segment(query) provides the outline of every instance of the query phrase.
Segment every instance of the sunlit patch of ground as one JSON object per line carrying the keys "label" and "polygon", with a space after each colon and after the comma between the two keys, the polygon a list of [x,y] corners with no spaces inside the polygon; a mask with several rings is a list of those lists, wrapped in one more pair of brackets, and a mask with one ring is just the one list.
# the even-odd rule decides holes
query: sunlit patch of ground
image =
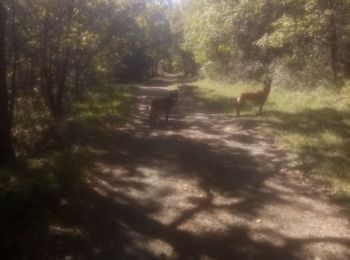
{"label": "sunlit patch of ground", "polygon": [[349,221],[338,206],[331,204],[326,195],[314,188],[293,165],[284,153],[273,145],[272,141],[261,134],[261,122],[257,119],[234,119],[225,115],[202,113],[193,100],[189,99],[186,92],[179,93],[187,98],[181,99],[168,123],[160,118],[158,128],[152,129],[148,126],[146,105],[150,98],[164,93],[164,89],[150,88],[140,88],[140,107],[135,124],[120,128],[106,141],[111,144],[107,149],[96,148],[96,161],[88,176],[89,185],[105,199],[111,199],[118,209],[113,213],[119,233],[128,237],[122,242],[124,255],[136,259],[321,259],[347,259],[350,255],[350,230]]}

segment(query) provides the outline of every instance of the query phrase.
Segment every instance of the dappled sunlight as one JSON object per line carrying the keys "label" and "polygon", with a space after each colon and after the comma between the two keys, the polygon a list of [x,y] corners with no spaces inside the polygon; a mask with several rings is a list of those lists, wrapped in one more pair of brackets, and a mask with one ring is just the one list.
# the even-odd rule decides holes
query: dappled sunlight
{"label": "dappled sunlight", "polygon": [[180,90],[179,99],[167,122],[160,117],[158,128],[149,128],[147,105],[152,98],[164,95],[168,88],[144,87],[138,90],[140,105],[134,108],[134,120],[121,126],[111,125],[100,131],[92,132],[84,150],[86,154],[84,172],[85,180],[72,188],[59,202],[59,209],[54,222],[46,228],[45,233],[50,239],[42,242],[47,248],[52,248],[61,258],[105,259],[280,259],[282,255],[284,259],[346,259],[350,257],[350,232],[349,223],[341,208],[331,203],[323,189],[313,188],[309,181],[286,153],[274,145],[270,137],[262,134],[265,122],[259,118],[247,117],[238,119],[232,116],[203,111],[201,107],[186,89]]}
{"label": "dappled sunlight", "polygon": [[350,0],[284,0],[199,1],[189,0],[37,0],[33,1],[3,0],[0,6],[0,259],[105,260],[280,260],[349,260],[350,254]]}
{"label": "dappled sunlight", "polygon": [[150,129],[148,125],[146,105],[152,96],[161,95],[166,90],[155,88],[140,88],[141,104],[135,112],[137,121],[123,128],[109,129],[96,143],[92,143],[90,151],[95,161],[87,174],[86,203],[93,206],[90,210],[79,201],[71,202],[90,218],[96,219],[98,226],[93,226],[91,221],[80,223],[76,221],[72,230],[77,230],[94,245],[97,241],[101,246],[86,255],[106,256],[114,253],[122,258],[155,259],[264,259],[278,259],[281,255],[286,259],[322,258],[327,260],[336,255],[350,256],[350,244],[349,224],[337,206],[331,205],[325,194],[310,187],[309,183],[290,162],[283,151],[272,145],[268,138],[261,135],[261,121],[253,118],[235,119],[225,115],[202,113],[186,91],[180,91],[180,101],[175,108],[168,123],[160,119],[160,128]]}
{"label": "dappled sunlight", "polygon": [[51,225],[49,228],[49,233],[54,236],[56,235],[63,236],[67,236],[74,237],[78,239],[79,238],[83,238],[86,234],[83,233],[80,229],[74,228],[70,228],[57,226]]}
{"label": "dappled sunlight", "polygon": [[326,186],[335,185],[338,190],[344,190],[346,193],[349,189],[349,182],[350,176],[348,171],[350,164],[350,160],[349,139],[350,135],[349,126],[349,120],[350,116],[347,110],[340,110],[335,107],[320,107],[322,108],[307,109],[297,112],[271,111],[271,118],[268,123],[269,127],[282,142],[286,146],[296,155],[299,162],[299,168],[310,174],[316,180]]}

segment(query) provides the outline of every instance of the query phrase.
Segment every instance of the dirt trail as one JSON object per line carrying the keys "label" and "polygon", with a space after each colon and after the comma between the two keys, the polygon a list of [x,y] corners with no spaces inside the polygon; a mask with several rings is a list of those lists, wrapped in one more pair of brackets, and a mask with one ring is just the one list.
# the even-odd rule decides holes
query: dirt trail
{"label": "dirt trail", "polygon": [[323,192],[315,190],[298,172],[293,170],[282,152],[274,146],[272,141],[261,134],[262,122],[257,118],[242,118],[212,113],[192,98],[189,90],[181,89],[178,104],[168,124],[161,123],[160,128],[152,131],[147,124],[147,106],[151,98],[161,96],[167,89],[167,85],[173,82],[173,78],[163,79],[152,84],[139,87],[139,103],[134,122],[124,127],[107,131],[103,140],[98,140],[92,148],[95,155],[84,200],[80,201],[81,208],[77,207],[76,227],[78,231],[71,247],[83,249],[71,255],[72,259],[330,259],[350,259],[350,223],[341,208],[331,203]]}

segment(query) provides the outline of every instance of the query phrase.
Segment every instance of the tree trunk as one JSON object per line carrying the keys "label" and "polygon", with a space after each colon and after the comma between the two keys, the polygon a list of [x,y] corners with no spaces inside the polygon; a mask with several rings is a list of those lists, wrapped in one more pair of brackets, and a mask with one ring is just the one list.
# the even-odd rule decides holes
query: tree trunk
{"label": "tree trunk", "polygon": [[9,112],[9,106],[8,93],[6,79],[6,68],[5,45],[5,37],[7,14],[6,10],[3,4],[0,0],[0,165],[14,158],[14,152],[12,144],[11,135],[11,128]]}
{"label": "tree trunk", "polygon": [[63,99],[65,94],[69,65],[70,51],[69,47],[66,51],[64,59],[60,69],[60,72],[58,82],[58,92],[56,98],[56,119],[60,120],[63,116],[64,115],[63,104]]}
{"label": "tree trunk", "polygon": [[330,51],[331,67],[333,76],[333,80],[336,82],[338,79],[338,38],[337,29],[336,16],[336,12],[333,1],[329,1],[329,6],[332,13],[331,13],[329,22],[330,30],[329,42],[330,46]]}
{"label": "tree trunk", "polygon": [[76,100],[80,100],[82,95],[81,77],[81,73],[80,69],[76,67],[74,71],[74,92],[75,98]]}
{"label": "tree trunk", "polygon": [[13,118],[15,105],[15,101],[17,93],[17,70],[19,62],[18,44],[17,37],[17,31],[16,18],[17,14],[16,9],[16,1],[13,1],[12,6],[12,17],[11,21],[12,27],[12,35],[13,61],[12,66],[11,87],[11,92],[10,99],[9,112],[11,127],[13,123]]}
{"label": "tree trunk", "polygon": [[346,59],[347,61],[345,67],[345,73],[348,78],[350,75],[350,42],[347,43],[347,49],[346,47],[347,51],[347,59]]}
{"label": "tree trunk", "polygon": [[168,52],[167,59],[167,72],[171,73],[172,71],[172,61],[171,56]]}
{"label": "tree trunk", "polygon": [[155,70],[154,68],[155,72],[155,75],[157,78],[158,74],[158,58],[155,58],[154,64]]}
{"label": "tree trunk", "polygon": [[[46,20],[43,25],[43,36],[44,34],[42,45],[41,54],[42,58],[41,79],[41,91],[44,97],[47,106],[52,116],[56,121],[60,120],[62,115],[60,110],[57,107],[57,99],[56,90],[58,91],[57,87],[56,89],[57,84],[54,79],[55,74],[54,67],[52,60],[50,56],[48,44],[49,42],[49,29],[48,20]],[[56,64],[56,76],[58,77],[59,64]],[[57,82],[60,79],[56,78]]]}

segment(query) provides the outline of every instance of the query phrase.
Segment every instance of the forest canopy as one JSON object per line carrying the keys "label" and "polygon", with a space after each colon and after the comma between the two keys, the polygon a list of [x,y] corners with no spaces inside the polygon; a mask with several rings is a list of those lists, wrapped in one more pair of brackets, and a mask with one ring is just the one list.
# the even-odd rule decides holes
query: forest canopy
{"label": "forest canopy", "polygon": [[285,81],[298,79],[299,83],[316,84],[326,80],[332,82],[345,79],[349,76],[350,70],[350,26],[350,2],[346,0],[261,0],[241,1],[231,0],[215,1],[207,0],[197,1],[183,0],[184,10],[184,46],[193,51],[205,74],[212,77],[237,79],[259,78],[263,72],[275,73],[275,77],[283,77]]}
{"label": "forest canopy", "polygon": [[[1,21],[3,25],[2,35],[1,88],[2,96],[0,119],[2,123],[1,138],[4,147],[11,147],[11,132],[18,141],[16,127],[20,122],[35,115],[39,121],[60,121],[68,115],[75,103],[82,99],[89,91],[98,89],[101,84],[144,81],[157,76],[159,72],[170,72],[183,73],[186,77],[198,76],[231,82],[257,80],[269,74],[281,87],[302,86],[329,86],[338,87],[346,82],[350,75],[350,0],[219,0],[183,0],[179,1],[143,0],[25,0],[1,0]],[[8,154],[13,154],[10,148],[2,148]]]}
{"label": "forest canopy", "polygon": [[0,259],[288,259],[350,259],[350,235],[349,231],[350,191],[350,0],[0,0]]}

